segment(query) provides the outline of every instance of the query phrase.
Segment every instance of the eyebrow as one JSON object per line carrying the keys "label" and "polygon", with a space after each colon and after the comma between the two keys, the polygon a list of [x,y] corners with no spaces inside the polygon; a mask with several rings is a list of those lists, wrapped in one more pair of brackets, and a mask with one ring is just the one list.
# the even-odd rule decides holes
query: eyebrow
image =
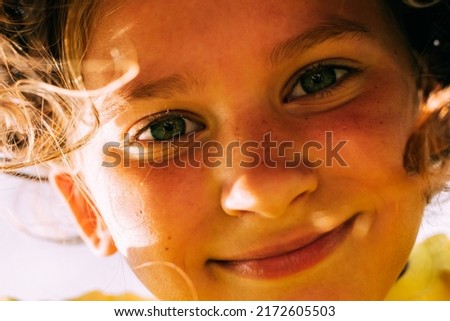
{"label": "eyebrow", "polygon": [[284,61],[301,54],[307,50],[324,42],[331,39],[336,39],[354,37],[359,37],[374,38],[374,36],[367,27],[354,21],[349,20],[337,17],[329,17],[326,21],[311,29],[306,31],[299,35],[294,36],[276,45],[267,57],[268,63],[272,67],[280,64]]}
{"label": "eyebrow", "polygon": [[200,86],[197,78],[188,73],[184,74],[175,74],[152,81],[148,81],[142,80],[138,83],[127,85],[124,88],[121,92],[127,99],[133,99],[146,98],[150,97],[168,99],[177,94],[181,94]]}
{"label": "eyebrow", "polygon": [[[331,39],[336,39],[352,37],[362,37],[373,38],[374,36],[367,27],[354,21],[344,19],[337,17],[330,17],[324,22],[300,34],[276,44],[267,56],[266,62],[269,66],[274,67],[285,61],[301,54],[311,48]],[[183,74],[175,74],[155,80],[142,79],[138,82],[134,82],[126,85],[117,93],[125,100],[131,100],[145,98],[156,98],[169,99],[176,95],[185,93],[195,88],[200,88],[200,81],[188,72]],[[101,117],[103,121],[107,121],[117,114],[123,111],[123,106],[116,106],[105,107],[101,113],[104,117]]]}
{"label": "eyebrow", "polygon": [[[155,80],[147,80],[145,76],[138,82],[134,82],[126,84],[113,95],[112,103],[106,103],[100,110],[99,115],[101,123],[107,123],[118,114],[123,112],[128,108],[128,104],[124,103],[126,101],[149,98],[154,98],[169,99],[178,94],[182,94],[199,87],[199,83],[197,79],[187,72],[186,74],[175,74]],[[117,97],[121,97],[118,100]]]}

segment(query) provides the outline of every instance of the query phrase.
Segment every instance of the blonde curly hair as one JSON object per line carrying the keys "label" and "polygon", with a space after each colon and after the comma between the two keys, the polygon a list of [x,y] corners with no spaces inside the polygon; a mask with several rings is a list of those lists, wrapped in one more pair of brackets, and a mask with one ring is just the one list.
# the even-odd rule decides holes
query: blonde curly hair
{"label": "blonde curly hair", "polygon": [[70,91],[76,92],[84,90],[81,78],[80,63],[87,43],[90,21],[101,1],[50,1],[41,0],[37,1],[0,1],[0,54],[1,58],[0,99],[0,151],[2,158],[0,165],[1,171],[10,172],[31,165],[39,164],[58,159],[85,144],[99,125],[98,119],[93,123],[93,127],[89,134],[75,142],[69,143],[82,107],[87,106],[96,114],[90,98],[86,95],[69,95]]}

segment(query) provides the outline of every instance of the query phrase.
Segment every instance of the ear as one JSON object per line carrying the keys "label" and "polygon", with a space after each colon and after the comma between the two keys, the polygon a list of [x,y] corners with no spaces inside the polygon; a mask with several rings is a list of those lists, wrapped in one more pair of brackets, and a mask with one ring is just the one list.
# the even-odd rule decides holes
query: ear
{"label": "ear", "polygon": [[67,173],[53,173],[50,175],[53,184],[68,204],[75,219],[78,225],[82,239],[87,243],[96,254],[105,256],[113,254],[117,251],[117,249],[109,231],[94,204],[77,181],[75,177]]}

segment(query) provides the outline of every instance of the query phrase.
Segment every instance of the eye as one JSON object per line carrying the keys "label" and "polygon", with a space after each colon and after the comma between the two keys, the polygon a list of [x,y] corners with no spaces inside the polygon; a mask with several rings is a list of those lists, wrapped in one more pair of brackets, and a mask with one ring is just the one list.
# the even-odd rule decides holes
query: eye
{"label": "eye", "polygon": [[169,141],[175,138],[184,136],[194,132],[205,128],[204,124],[179,114],[164,113],[162,116],[156,116],[156,118],[138,132],[135,136],[135,141]]}
{"label": "eye", "polygon": [[295,78],[292,88],[284,100],[288,102],[307,96],[311,96],[313,97],[318,94],[323,94],[330,93],[330,90],[354,72],[356,69],[344,66],[330,65],[317,64],[312,66],[311,66],[300,72],[300,75]]}

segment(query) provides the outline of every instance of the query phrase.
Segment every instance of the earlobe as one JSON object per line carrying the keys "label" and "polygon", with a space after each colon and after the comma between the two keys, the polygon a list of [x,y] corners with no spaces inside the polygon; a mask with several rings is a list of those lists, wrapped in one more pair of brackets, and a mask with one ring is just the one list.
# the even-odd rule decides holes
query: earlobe
{"label": "earlobe", "polygon": [[81,236],[85,242],[89,245],[94,252],[99,255],[110,255],[115,253],[117,249],[109,231],[94,204],[87,194],[76,180],[77,178],[67,173],[55,173],[51,175],[51,180],[53,184],[60,193],[69,206],[79,228]]}

